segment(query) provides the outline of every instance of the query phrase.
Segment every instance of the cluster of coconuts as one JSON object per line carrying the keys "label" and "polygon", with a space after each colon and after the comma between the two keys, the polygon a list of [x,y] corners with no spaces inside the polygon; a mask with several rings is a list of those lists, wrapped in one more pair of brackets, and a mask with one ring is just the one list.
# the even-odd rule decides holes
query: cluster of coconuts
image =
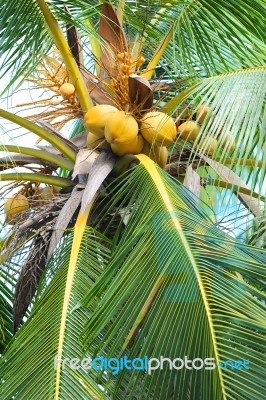
{"label": "cluster of coconuts", "polygon": [[117,99],[118,99],[121,106],[124,107],[128,104],[129,100],[128,89],[128,81],[130,74],[135,71],[135,69],[140,67],[145,61],[144,55],[139,54],[136,59],[132,59],[131,54],[127,52],[119,52],[116,57],[117,63],[116,67],[118,71],[114,75],[110,81],[110,85],[115,94]]}
{"label": "cluster of coconuts", "polygon": [[[31,205],[35,205],[30,203],[29,199],[23,194],[21,193],[17,193],[7,199],[4,205],[4,209],[6,216],[6,222],[11,225],[13,225],[20,221],[23,213],[29,210]],[[45,201],[50,200],[58,193],[59,189],[53,186],[46,186],[40,191],[39,195],[40,201]]]}
{"label": "cluster of coconuts", "polygon": [[[177,131],[183,139],[189,141],[193,141],[197,139],[199,135],[200,131],[200,126],[204,121],[210,111],[210,107],[204,104],[201,104],[198,109],[196,113],[196,121],[191,120],[183,122],[182,124],[178,126]],[[210,155],[213,155],[217,149],[218,145],[218,140],[212,136],[208,136],[199,142],[198,147],[203,149],[207,153]],[[236,147],[235,141],[234,140],[230,133],[224,134],[224,132],[222,138],[220,135],[221,147],[223,148],[227,148],[230,153],[233,153]]]}
{"label": "cluster of coconuts", "polygon": [[112,151],[118,156],[122,156],[126,154],[138,154],[142,153],[146,154],[155,161],[162,167],[166,166],[168,156],[167,147],[171,145],[177,134],[174,120],[165,113],[154,111],[149,112],[143,115],[139,122],[135,119],[133,115],[124,111],[119,111],[116,107],[109,105],[96,105],[89,110],[85,115],[84,120],[85,126],[88,130],[87,146],[90,148],[101,147],[111,147]]}

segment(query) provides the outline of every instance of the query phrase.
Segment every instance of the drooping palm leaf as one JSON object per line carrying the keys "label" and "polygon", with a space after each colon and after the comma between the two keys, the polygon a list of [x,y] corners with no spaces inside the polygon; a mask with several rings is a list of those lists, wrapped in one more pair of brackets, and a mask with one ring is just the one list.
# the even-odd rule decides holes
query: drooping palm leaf
{"label": "drooping palm leaf", "polygon": [[[7,399],[13,396],[18,399],[39,399],[58,398],[59,394],[55,394],[55,386],[59,385],[60,398],[71,399],[90,398],[99,399],[103,396],[102,392],[88,375],[82,370],[61,370],[59,377],[54,366],[54,358],[59,353],[58,348],[62,323],[62,308],[65,301],[65,296],[69,296],[69,302],[64,323],[63,346],[61,350],[62,359],[66,357],[78,357],[82,358],[83,352],[79,337],[82,327],[90,314],[89,310],[84,308],[72,313],[73,308],[100,274],[108,256],[108,243],[105,238],[91,229],[87,229],[85,237],[81,245],[81,251],[77,261],[77,266],[71,284],[67,286],[67,277],[73,236],[70,232],[64,239],[49,266],[40,286],[38,295],[28,320],[19,331],[6,352],[5,358],[1,360],[1,398]],[[22,372],[21,363],[28,366]],[[31,347],[35,349],[33,354],[27,350]]]}
{"label": "drooping palm leaf", "polygon": [[217,364],[228,360],[246,359],[250,364],[250,369],[241,371],[224,369],[217,367],[213,370],[173,370],[155,371],[151,374],[124,370],[119,374],[114,395],[116,399],[124,398],[185,399],[189,391],[191,399],[260,399],[264,384],[263,370],[265,322],[263,317],[265,310],[261,301],[264,295],[260,288],[264,288],[262,281],[265,277],[265,270],[262,264],[265,260],[259,249],[248,248],[234,241],[211,224],[186,189],[162,172],[144,156],[139,156],[143,165],[137,167],[125,181],[119,184],[119,192],[114,192],[107,210],[120,200],[132,206],[130,217],[121,239],[116,246],[107,268],[82,302],[83,305],[91,305],[98,301],[98,307],[88,322],[82,336],[88,350],[93,345],[95,356],[120,357],[125,354],[131,359],[144,356],[155,357],[184,358],[186,354],[191,359],[212,357]]}

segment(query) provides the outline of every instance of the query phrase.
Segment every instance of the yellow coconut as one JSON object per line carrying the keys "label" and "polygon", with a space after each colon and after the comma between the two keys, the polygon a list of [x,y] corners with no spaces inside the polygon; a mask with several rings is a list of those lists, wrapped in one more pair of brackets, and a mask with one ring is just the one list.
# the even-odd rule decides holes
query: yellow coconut
{"label": "yellow coconut", "polygon": [[164,168],[166,166],[168,158],[168,152],[167,147],[163,146],[150,145],[150,144],[145,141],[144,140],[144,145],[142,150],[141,153],[146,155],[152,159],[154,161],[162,168]]}
{"label": "yellow coconut", "polygon": [[221,136],[221,147],[227,149],[225,150],[230,152],[228,153],[233,153],[236,147],[236,145],[235,141],[230,132],[226,133],[223,133]]}
{"label": "yellow coconut", "polygon": [[144,141],[141,135],[139,135],[135,138],[134,138],[132,142],[126,143],[115,143],[111,144],[111,148],[114,153],[119,156],[122,156],[126,154],[139,154],[141,151],[143,147],[144,143]]}
{"label": "yellow coconut", "polygon": [[154,112],[149,112],[145,114],[142,120],[140,129],[141,133],[147,142],[151,144],[163,144],[164,146],[168,146],[172,143],[176,136],[176,128],[174,120],[169,116],[165,113],[153,111]]}
{"label": "yellow coconut", "polygon": [[136,66],[140,66],[145,62],[145,58],[141,55],[139,56],[138,57],[136,61]]}
{"label": "yellow coconut", "polygon": [[97,105],[89,109],[89,110],[85,115],[84,119],[85,127],[91,132],[99,138],[103,138],[104,136],[104,131],[106,123],[110,117],[110,116],[119,111],[116,107],[110,105],[106,105],[102,104],[101,105]]}
{"label": "yellow coconut", "polygon": [[42,200],[50,200],[58,193],[60,189],[57,187],[51,186],[47,186],[41,190],[40,196]]}
{"label": "yellow coconut", "polygon": [[183,123],[178,127],[177,132],[182,135],[180,136],[185,140],[190,140],[188,141],[194,140],[198,137],[200,130],[200,126],[194,121],[187,121]]}
{"label": "yellow coconut", "polygon": [[6,214],[7,218],[7,220],[11,220],[16,216],[21,213],[28,210],[29,208],[29,202],[27,198],[23,195],[21,194],[17,194],[7,199],[4,205],[4,210]]}
{"label": "yellow coconut", "polygon": [[201,105],[200,105],[196,113],[196,116],[198,123],[202,124],[205,119],[207,115],[210,111],[210,107],[206,106],[208,105],[203,104]]}
{"label": "yellow coconut", "polygon": [[92,149],[97,148],[102,149],[109,148],[109,145],[104,138],[100,138],[96,135],[95,135],[91,132],[88,133],[88,134],[86,143],[87,147]]}
{"label": "yellow coconut", "polygon": [[155,146],[151,149],[153,150],[152,155],[153,160],[158,163],[158,164],[161,168],[165,168],[168,158],[168,152],[167,147],[163,146],[157,147],[159,146]]}
{"label": "yellow coconut", "polygon": [[75,92],[75,88],[73,84],[69,83],[66,83],[62,84],[59,90],[60,93],[64,99],[68,99],[72,96],[73,96]]}
{"label": "yellow coconut", "polygon": [[208,137],[203,140],[205,141],[200,142],[198,146],[199,146],[200,149],[209,155],[213,155],[217,149],[218,145],[218,141],[214,138],[212,137]]}
{"label": "yellow coconut", "polygon": [[104,132],[107,142],[112,144],[117,143],[129,143],[133,141],[137,137],[138,133],[138,124],[134,117],[130,114],[124,111],[121,111],[111,114],[106,124]]}

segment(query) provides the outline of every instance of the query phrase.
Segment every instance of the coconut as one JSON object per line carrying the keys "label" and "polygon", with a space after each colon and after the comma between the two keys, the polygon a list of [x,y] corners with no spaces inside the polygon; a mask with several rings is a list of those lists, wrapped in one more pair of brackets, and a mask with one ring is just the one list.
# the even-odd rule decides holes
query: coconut
{"label": "coconut", "polygon": [[229,153],[233,153],[236,147],[236,145],[235,141],[230,132],[226,133],[223,133],[220,138],[221,140],[221,147],[226,149]]}
{"label": "coconut", "polygon": [[68,99],[72,96],[73,96],[75,92],[75,88],[73,84],[69,83],[63,83],[59,89],[60,94],[61,94],[64,99]]}
{"label": "coconut", "polygon": [[119,156],[122,156],[126,154],[139,154],[141,151],[143,147],[144,143],[144,141],[141,135],[138,135],[137,137],[133,139],[134,140],[128,143],[115,143],[111,144],[111,148],[114,153]]}
{"label": "coconut", "polygon": [[198,137],[200,130],[200,126],[194,121],[187,121],[183,123],[178,127],[177,132],[182,135],[180,136],[185,140],[190,140],[188,141],[194,140]]}
{"label": "coconut", "polygon": [[42,200],[50,200],[58,193],[60,189],[57,187],[51,186],[47,186],[41,190],[40,196]]}
{"label": "coconut", "polygon": [[137,137],[138,133],[138,124],[134,117],[130,114],[123,111],[120,111],[115,113],[111,114],[106,124],[104,132],[107,142],[112,144],[115,143],[129,143],[133,141]]}
{"label": "coconut", "polygon": [[196,116],[198,123],[202,124],[205,119],[207,115],[210,111],[210,107],[206,106],[208,105],[202,104],[201,104],[198,109],[196,113]]}
{"label": "coconut", "polygon": [[146,113],[142,119],[140,129],[141,133],[147,142],[151,144],[163,144],[164,146],[168,146],[172,143],[176,136],[176,128],[174,120],[166,114],[161,112],[156,112],[155,111]]}
{"label": "coconut", "polygon": [[140,66],[145,62],[145,58],[141,55],[139,56],[138,57],[136,61],[136,66]]}
{"label": "coconut", "polygon": [[23,195],[21,194],[17,194],[7,199],[4,205],[4,210],[6,214],[7,220],[11,220],[16,216],[21,213],[28,210],[29,208],[29,202],[27,198]]}
{"label": "coconut", "polygon": [[218,146],[218,141],[213,137],[208,137],[203,141],[198,144],[200,145],[198,145],[201,150],[210,155],[213,155],[215,152]]}
{"label": "coconut", "polygon": [[91,132],[88,133],[88,134],[86,143],[87,147],[92,149],[97,148],[102,149],[109,148],[109,145],[104,138],[100,138],[96,135],[95,135]]}
{"label": "coconut", "polygon": [[153,150],[152,155],[153,156],[153,160],[158,163],[158,164],[161,168],[165,168],[168,158],[168,152],[167,147],[163,146],[157,147],[159,146],[155,146],[151,149]]}
{"label": "coconut", "polygon": [[104,136],[104,131],[106,123],[110,116],[119,111],[116,107],[109,105],[100,104],[90,108],[88,112],[85,115],[84,119],[85,127],[91,132],[99,138],[103,138]]}
{"label": "coconut", "polygon": [[142,154],[144,154],[148,156],[154,161],[162,168],[164,168],[166,166],[168,158],[168,152],[167,147],[163,146],[158,146],[154,145],[152,146],[148,143],[145,141],[144,140],[144,145],[142,150]]}

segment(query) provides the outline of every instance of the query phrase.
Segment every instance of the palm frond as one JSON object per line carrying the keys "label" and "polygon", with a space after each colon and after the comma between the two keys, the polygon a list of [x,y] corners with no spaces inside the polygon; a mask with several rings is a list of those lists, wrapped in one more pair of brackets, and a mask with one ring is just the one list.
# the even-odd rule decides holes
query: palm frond
{"label": "palm frond", "polygon": [[[175,76],[181,74],[195,74],[195,68],[205,74],[217,73],[262,64],[264,60],[265,49],[264,28],[261,17],[265,12],[265,3],[261,0],[249,0],[244,3],[235,1],[232,3],[201,0],[193,1],[186,1],[173,0],[169,3],[161,2],[152,3],[144,0],[141,5],[133,1],[125,1],[124,8],[124,24],[132,35],[139,34],[144,37],[143,50],[148,59],[157,47],[158,41],[175,22],[173,43],[164,54],[164,61],[170,68]],[[23,73],[32,71],[40,60],[48,51],[51,47],[52,43],[41,12],[36,3],[22,0],[14,1],[3,0],[0,7],[1,19],[0,52],[3,56],[2,69],[4,74],[9,70],[14,70],[8,88],[18,79],[21,79]],[[65,10],[62,0],[54,0],[48,4],[52,11],[61,24],[70,24],[79,28],[83,36],[89,32],[92,37],[99,38],[96,30],[98,25],[101,5],[83,0],[72,0],[68,2],[68,8],[71,14]],[[23,14],[23,19],[16,17]],[[126,22],[130,20],[130,28]],[[90,21],[88,26],[85,21]]]}
{"label": "palm frond", "polygon": [[[67,310],[63,340],[60,359],[78,357],[82,358],[83,352],[79,337],[82,327],[90,314],[89,310],[85,308],[72,312],[73,307],[79,302],[88,289],[102,272],[104,264],[108,258],[108,243],[105,238],[89,228],[81,245],[81,251],[78,258],[76,271],[70,286],[66,286],[71,249],[73,237],[72,233],[68,232],[47,268],[42,280],[35,302],[28,320],[20,329],[10,344],[1,363],[1,374],[2,382],[0,392],[3,399],[14,397],[21,399],[36,398],[43,399],[54,398],[56,382],[59,383],[60,398],[70,399],[91,398],[99,399],[103,397],[103,392],[83,370],[60,369],[60,376],[56,376],[57,370],[54,366],[54,359],[57,354],[60,337],[60,328],[62,321],[62,311],[65,295],[69,296],[70,301]],[[27,366],[21,374],[21,363]],[[29,350],[34,348],[35,357]]]}
{"label": "palm frond", "polygon": [[[232,59],[239,62],[243,67],[247,67],[264,64],[263,54],[265,47],[265,36],[263,32],[264,28],[261,20],[260,13],[265,11],[265,3],[259,0],[254,2],[251,0],[245,1],[245,8],[243,2],[228,2],[222,1],[218,3],[215,1],[198,0],[185,2],[184,3],[178,17],[176,32],[180,45],[181,58],[184,63],[188,61],[193,62],[193,56],[199,59],[200,63],[204,68],[207,73],[214,73],[222,70],[227,71],[232,69]],[[189,52],[188,49],[191,45],[194,51]],[[255,23],[255,19],[261,22]]]}
{"label": "palm frond", "polygon": [[[161,110],[173,113],[187,97],[188,105],[194,114],[193,118],[196,120],[196,112],[200,104],[207,104],[211,109],[201,127],[200,133],[196,140],[192,142],[185,141],[184,148],[189,145],[192,151],[188,163],[197,162],[196,157],[201,157],[206,151],[209,139],[213,138],[218,141],[216,150],[211,158],[222,165],[230,169],[240,177],[250,189],[252,193],[257,192],[262,196],[261,200],[263,201],[265,182],[266,163],[265,159],[266,133],[265,127],[266,71],[264,66],[250,69],[237,71],[204,79],[166,103]],[[208,180],[210,185],[212,179],[223,180],[222,175],[213,173],[212,168],[206,167],[205,162],[200,162],[197,170],[201,177]],[[230,140],[234,141],[235,147],[232,152]],[[204,171],[201,165],[205,165]],[[231,202],[227,199],[229,206]],[[219,187],[219,182],[215,184]]]}
{"label": "palm frond", "polygon": [[[106,206],[106,212],[120,202],[130,205],[124,213],[130,215],[121,239],[116,243],[107,268],[80,304],[90,306],[96,302],[98,306],[84,329],[83,338],[87,349],[94,348],[94,356],[103,355],[108,358],[127,355],[129,359],[147,357],[190,358],[215,358],[216,367],[213,371],[189,369],[155,371],[151,374],[144,372],[123,370],[116,381],[113,395],[117,399],[135,396],[143,399],[156,398],[184,399],[189,391],[191,399],[260,399],[264,384],[262,355],[265,330],[263,319],[264,307],[261,301],[265,296],[265,288],[261,281],[266,277],[262,264],[266,259],[259,249],[249,248],[233,240],[214,226],[185,188],[160,170],[144,156],[139,156],[143,165],[136,167],[126,180],[118,184],[118,192],[114,191],[111,202]],[[217,365],[228,360],[247,360],[250,364],[250,370],[241,371],[224,369]],[[100,383],[104,385],[106,371],[99,374]],[[113,380],[110,372],[108,379]]]}
{"label": "palm frond", "polygon": [[12,306],[13,296],[12,291],[8,285],[10,285],[10,280],[14,284],[14,279],[11,275],[7,280],[1,272],[0,277],[0,354],[2,354],[10,341],[13,335],[12,330],[13,332],[13,313]]}

